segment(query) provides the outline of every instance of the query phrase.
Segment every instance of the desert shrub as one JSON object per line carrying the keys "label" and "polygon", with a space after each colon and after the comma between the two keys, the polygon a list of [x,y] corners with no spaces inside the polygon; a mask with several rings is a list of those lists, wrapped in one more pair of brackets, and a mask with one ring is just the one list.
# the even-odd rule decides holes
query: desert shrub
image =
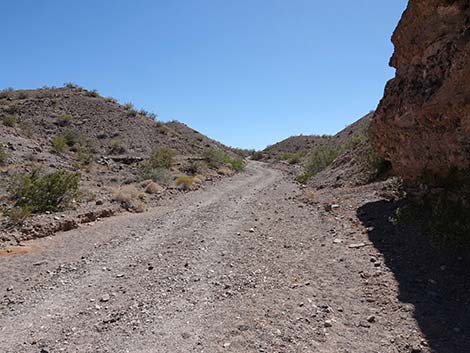
{"label": "desert shrub", "polygon": [[106,101],[113,103],[117,103],[117,100],[115,98],[111,97],[106,97],[106,99],[105,97]]}
{"label": "desert shrub", "polygon": [[0,165],[3,165],[8,161],[9,155],[6,149],[3,144],[0,143]]}
{"label": "desert shrub", "polygon": [[79,145],[77,149],[76,155],[76,159],[73,165],[75,169],[81,169],[85,167],[90,165],[93,161],[94,157],[90,150],[86,147],[81,145]]}
{"label": "desert shrub", "polygon": [[126,152],[126,149],[123,144],[121,140],[115,139],[111,141],[109,147],[110,153],[117,154],[121,154]]}
{"label": "desert shrub", "polygon": [[340,152],[339,148],[332,147],[324,144],[317,146],[309,157],[306,166],[307,172],[311,174],[312,176],[320,172],[329,166],[338,156]]}
{"label": "desert shrub", "polygon": [[264,156],[262,152],[260,151],[253,151],[251,154],[251,159],[255,161],[257,161],[262,160]]}
{"label": "desert shrub", "polygon": [[86,145],[85,139],[83,135],[80,133],[76,131],[72,130],[67,130],[62,133],[62,134],[68,147],[73,151],[77,151],[78,147]]}
{"label": "desert shrub", "polygon": [[295,180],[300,183],[305,184],[312,176],[312,174],[308,173],[303,173],[299,175],[296,176]]}
{"label": "desert shrub", "polygon": [[207,167],[206,163],[204,161],[198,160],[188,160],[183,166],[182,171],[183,171],[187,174],[192,175],[196,175],[202,173]]}
{"label": "desert shrub", "polygon": [[346,141],[341,148],[344,150],[352,149],[353,148],[368,141],[368,139],[367,135],[365,131],[361,131],[355,134]]}
{"label": "desert shrub", "polygon": [[142,185],[144,188],[146,193],[149,194],[157,194],[163,191],[164,190],[162,186],[161,186],[157,183],[151,180],[147,180],[147,181],[142,184]]}
{"label": "desert shrub", "polygon": [[428,195],[420,199],[407,199],[405,205],[396,209],[394,216],[390,217],[390,222],[395,225],[418,225],[424,234],[430,237],[431,242],[437,247],[470,247],[470,208],[461,201],[452,199],[445,193],[433,195]]}
{"label": "desert shrub", "polygon": [[194,181],[194,177],[185,175],[184,176],[180,176],[176,178],[175,182],[176,186],[182,186],[188,189],[192,186]]}
{"label": "desert shrub", "polygon": [[136,117],[138,115],[138,111],[134,109],[130,109],[127,114],[128,114],[129,117]]}
{"label": "desert shrub", "polygon": [[172,167],[174,156],[175,158],[176,153],[174,150],[167,148],[158,148],[154,150],[153,150],[148,161],[148,162],[152,168],[164,168],[168,169]]}
{"label": "desert shrub", "polygon": [[168,169],[159,167],[160,168],[153,168],[148,162],[144,162],[140,165],[138,174],[140,180],[151,180],[158,183],[162,185],[168,185],[172,179],[171,174]]}
{"label": "desert shrub", "polygon": [[113,200],[121,203],[121,206],[129,210],[137,212],[141,212],[145,211],[146,205],[146,197],[144,193],[140,191],[133,185],[125,185],[114,191]]}
{"label": "desert shrub", "polygon": [[95,89],[87,91],[85,93],[86,96],[91,97],[98,97],[99,95],[98,91]]}
{"label": "desert shrub", "polygon": [[60,134],[55,136],[51,139],[51,143],[53,151],[57,153],[62,153],[66,151],[68,149],[67,142],[64,136]]}
{"label": "desert shrub", "polygon": [[8,127],[15,127],[15,126],[17,123],[17,117],[14,115],[6,115],[8,116],[4,116],[2,119],[3,124]]}
{"label": "desert shrub", "polygon": [[135,105],[131,102],[128,102],[124,104],[124,108],[127,110],[131,110],[135,109],[134,106]]}
{"label": "desert shrub", "polygon": [[31,138],[33,135],[33,127],[31,123],[25,122],[21,122],[17,124],[19,125],[18,126],[24,135],[25,136],[29,138]]}
{"label": "desert shrub", "polygon": [[24,99],[28,98],[28,93],[26,91],[22,91],[18,93],[18,99]]}
{"label": "desert shrub", "polygon": [[0,99],[8,98],[10,96],[11,92],[15,91],[14,90],[13,88],[9,87],[7,88],[6,88],[0,91]]}
{"label": "desert shrub", "polygon": [[73,89],[77,89],[82,88],[79,85],[72,82],[66,82],[68,83],[64,83],[64,87]]}
{"label": "desert shrub", "polygon": [[244,169],[245,165],[243,158],[237,157],[232,157],[223,151],[219,149],[214,148],[210,148],[203,152],[203,157],[209,166],[213,168],[219,168],[224,165],[228,165],[234,170],[238,172],[242,171]]}
{"label": "desert shrub", "polygon": [[143,109],[142,108],[139,112],[140,114],[145,116],[150,119],[155,120],[156,120],[157,116],[157,114],[153,112],[149,112]]}
{"label": "desert shrub", "polygon": [[240,172],[244,170],[245,166],[245,162],[242,158],[238,157],[232,158],[234,157],[226,156],[225,161],[228,165],[230,165],[233,170],[237,172]]}
{"label": "desert shrub", "polygon": [[8,186],[8,190],[12,199],[15,200],[15,207],[25,207],[32,212],[35,213],[50,211],[55,211],[67,207],[78,195],[80,177],[77,173],[72,173],[62,170],[43,175],[38,168],[27,174],[12,176]]}
{"label": "desert shrub", "polygon": [[6,217],[8,218],[10,222],[14,223],[18,223],[23,221],[29,217],[31,213],[30,209],[28,207],[24,206],[22,207],[14,207],[7,209],[3,212]]}
{"label": "desert shrub", "polygon": [[209,166],[213,168],[217,168],[224,164],[225,163],[225,159],[226,153],[223,151],[219,149],[214,148],[210,148],[206,150],[205,150],[203,154],[203,157]]}
{"label": "desert shrub", "polygon": [[301,154],[299,153],[294,153],[296,154],[292,154],[287,160],[289,164],[294,165],[292,164],[297,164],[301,162]]}
{"label": "desert shrub", "polygon": [[64,126],[68,126],[73,120],[73,116],[72,116],[69,114],[65,114],[56,118],[56,124],[63,127]]}
{"label": "desert shrub", "polygon": [[299,152],[295,153],[284,152],[279,155],[280,160],[282,160],[286,161],[290,164],[296,164],[300,163],[302,156],[303,155]]}

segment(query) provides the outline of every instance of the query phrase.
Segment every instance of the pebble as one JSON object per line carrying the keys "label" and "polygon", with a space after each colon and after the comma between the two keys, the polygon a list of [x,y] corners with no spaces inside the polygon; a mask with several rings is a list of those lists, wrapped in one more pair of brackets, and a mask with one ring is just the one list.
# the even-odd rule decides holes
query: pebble
{"label": "pebble", "polygon": [[350,248],[354,249],[359,248],[365,247],[368,244],[362,243],[357,243],[355,244],[350,244],[349,247]]}
{"label": "pebble", "polygon": [[325,320],[324,325],[326,327],[332,327],[332,321],[330,320]]}
{"label": "pebble", "polygon": [[101,302],[107,302],[111,299],[110,298],[109,294],[104,294],[100,299]]}
{"label": "pebble", "polygon": [[249,231],[250,233],[254,233],[255,232],[254,228],[250,228]]}
{"label": "pebble", "polygon": [[374,315],[370,315],[369,317],[368,315],[367,321],[371,323],[375,322],[376,318]]}

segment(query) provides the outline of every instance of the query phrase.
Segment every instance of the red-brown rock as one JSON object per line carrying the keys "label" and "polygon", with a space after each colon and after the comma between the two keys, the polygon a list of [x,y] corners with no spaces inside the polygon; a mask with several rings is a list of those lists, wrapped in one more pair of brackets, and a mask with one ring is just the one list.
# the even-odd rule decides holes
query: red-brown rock
{"label": "red-brown rock", "polygon": [[370,131],[370,138],[372,143],[382,156],[391,161],[395,172],[408,181],[442,180],[457,170],[466,171],[470,170],[470,0],[411,0],[392,38],[396,50],[389,64],[396,68],[396,77],[387,83],[384,96],[376,112]]}

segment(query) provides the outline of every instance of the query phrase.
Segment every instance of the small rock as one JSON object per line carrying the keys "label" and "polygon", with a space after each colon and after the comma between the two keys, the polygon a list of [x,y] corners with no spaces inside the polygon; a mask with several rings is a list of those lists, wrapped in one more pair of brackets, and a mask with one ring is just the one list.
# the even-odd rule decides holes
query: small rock
{"label": "small rock", "polygon": [[331,209],[336,209],[340,208],[340,205],[336,204],[332,204],[334,205],[331,205]]}
{"label": "small rock", "polygon": [[361,248],[367,246],[367,244],[363,243],[354,243],[356,244],[351,244],[350,243],[349,248],[354,249]]}
{"label": "small rock", "polygon": [[226,343],[223,344],[223,348],[227,348],[230,347],[231,343],[226,342]]}
{"label": "small rock", "polygon": [[332,321],[330,320],[325,320],[324,325],[326,327],[332,327]]}
{"label": "small rock", "polygon": [[254,233],[255,231],[255,229],[254,228],[250,228],[249,231],[250,233]]}
{"label": "small rock", "polygon": [[339,244],[343,242],[343,240],[341,239],[334,239],[333,242],[335,244]]}
{"label": "small rock", "polygon": [[110,299],[110,295],[108,294],[104,294],[100,299],[101,302],[108,302]]}
{"label": "small rock", "polygon": [[104,201],[103,203],[103,200],[98,200],[94,203],[98,206],[103,205]]}
{"label": "small rock", "polygon": [[376,319],[374,315],[369,315],[371,316],[368,316],[367,320],[370,324],[371,323],[375,322]]}

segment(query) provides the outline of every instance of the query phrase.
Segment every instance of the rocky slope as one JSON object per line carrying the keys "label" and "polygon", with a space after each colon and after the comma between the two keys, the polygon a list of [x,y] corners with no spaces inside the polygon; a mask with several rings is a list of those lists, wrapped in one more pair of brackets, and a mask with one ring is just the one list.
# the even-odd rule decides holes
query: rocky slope
{"label": "rocky slope", "polygon": [[470,6],[467,0],[411,0],[392,38],[396,50],[389,64],[396,68],[396,77],[386,84],[384,96],[378,108],[370,130],[370,137],[373,144],[383,157],[391,161],[394,171],[409,182],[426,182],[437,185],[451,176],[467,177],[470,165]]}
{"label": "rocky slope", "polygon": [[[208,165],[200,158],[208,149],[233,156],[233,150],[177,121],[165,123],[156,121],[154,115],[143,110],[137,111],[130,103],[122,105],[111,98],[103,98],[95,91],[89,91],[73,85],[68,85],[62,88],[46,88],[34,90],[0,90],[0,222],[0,239],[12,239],[6,233],[17,230],[18,224],[12,224],[1,212],[10,210],[13,204],[7,189],[15,175],[25,175],[39,167],[45,174],[61,170],[80,174],[80,201],[74,204],[71,210],[65,210],[58,215],[36,214],[27,221],[32,225],[19,224],[21,231],[19,238],[26,239],[76,227],[78,222],[93,221],[97,218],[112,215],[120,210],[119,204],[113,201],[124,186],[132,197],[150,204],[155,203],[161,196],[161,187],[176,191],[175,178],[187,174],[198,175],[198,179],[187,179],[195,187],[206,179],[212,180],[220,175],[230,175],[233,171]],[[139,184],[143,181],[142,166],[156,148],[169,148],[176,154],[170,167],[150,176],[161,185],[156,185],[145,195],[146,187]]]}

